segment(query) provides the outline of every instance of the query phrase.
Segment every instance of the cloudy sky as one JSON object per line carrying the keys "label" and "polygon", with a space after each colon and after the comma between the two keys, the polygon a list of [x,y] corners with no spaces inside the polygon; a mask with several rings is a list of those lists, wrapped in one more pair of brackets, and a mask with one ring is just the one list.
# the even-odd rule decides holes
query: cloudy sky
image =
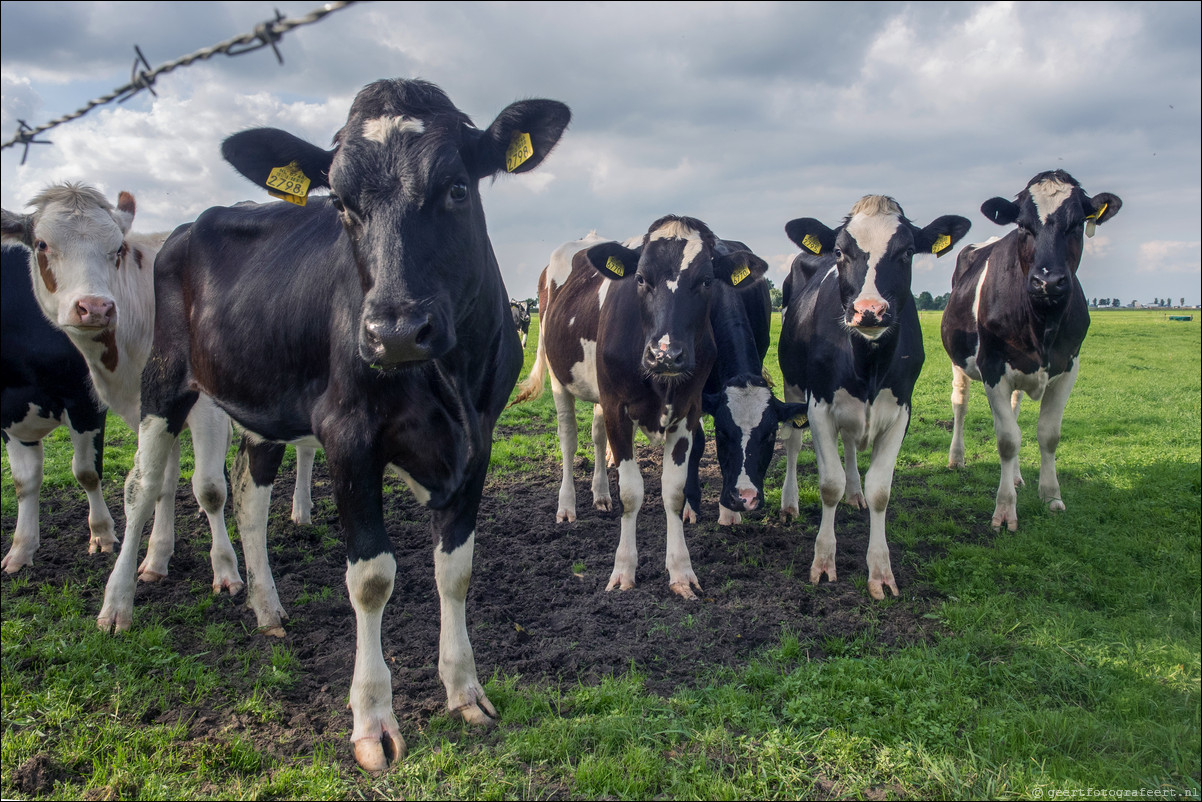
{"label": "cloudy sky", "polygon": [[[505,176],[483,187],[490,232],[511,296],[533,296],[538,275],[552,249],[593,229],[614,240],[642,233],[655,218],[672,212],[701,218],[721,237],[745,241],[772,265],[770,277],[778,287],[795,248],[783,233],[786,221],[807,215],[835,225],[862,194],[892,194],[919,226],[952,212],[972,220],[969,242],[1006,232],[980,215],[980,203],[993,196],[1014,197],[1038,171],[1065,168],[1092,194],[1108,190],[1124,199],[1123,211],[1089,240],[1081,274],[1087,297],[1201,301],[1202,4],[1187,3],[456,3],[357,3],[282,38],[283,67],[268,50],[202,62],[159,77],[156,92],[100,109],[42,135],[55,144],[34,146],[22,167],[20,147],[3,150],[3,207],[19,211],[48,182],[83,179],[114,198],[122,188],[136,194],[139,231],[169,230],[210,206],[267,198],[219,159],[219,141],[232,132],[253,126],[278,126],[326,147],[361,86],[383,77],[420,77],[437,83],[482,128],[513,100],[536,97],[560,99],[573,109],[573,121],[553,156],[529,175]],[[12,140],[19,118],[36,127],[128,82],[136,43],[153,67],[250,31],[277,9],[291,19],[320,7],[318,2],[3,2],[1,140]],[[955,261],[917,258],[914,292],[946,293]]]}

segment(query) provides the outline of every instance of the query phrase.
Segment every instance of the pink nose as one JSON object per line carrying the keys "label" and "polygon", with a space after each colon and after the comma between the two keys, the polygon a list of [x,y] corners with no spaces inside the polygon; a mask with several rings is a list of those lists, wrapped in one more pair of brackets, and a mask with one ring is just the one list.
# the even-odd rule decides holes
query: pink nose
{"label": "pink nose", "polygon": [[853,306],[854,313],[853,320],[853,325],[860,325],[866,322],[876,322],[881,320],[888,309],[888,304],[882,300],[876,299],[862,299],[855,302]]}
{"label": "pink nose", "polygon": [[113,320],[115,313],[115,305],[112,300],[99,297],[83,297],[76,302],[75,315],[78,319],[78,325],[93,327],[99,327],[108,326]]}
{"label": "pink nose", "polygon": [[756,490],[739,490],[739,496],[743,502],[743,507],[745,511],[752,511],[756,509],[758,505],[758,495]]}

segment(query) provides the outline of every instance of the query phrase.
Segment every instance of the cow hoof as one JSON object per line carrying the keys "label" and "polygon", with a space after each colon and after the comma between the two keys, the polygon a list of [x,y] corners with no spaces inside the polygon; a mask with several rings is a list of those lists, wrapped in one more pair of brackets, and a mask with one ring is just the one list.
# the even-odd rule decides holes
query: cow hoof
{"label": "cow hoof", "polygon": [[696,524],[698,520],[697,514],[690,503],[686,502],[681,514],[682,523],[691,524]]}
{"label": "cow hoof", "polygon": [[948,468],[953,470],[965,468],[965,462],[963,458],[958,459],[949,459]]}
{"label": "cow hoof", "polygon": [[813,584],[819,584],[822,576],[825,574],[829,582],[833,582],[837,581],[837,573],[834,560],[820,560],[816,558],[813,563],[811,569],[810,582]]}
{"label": "cow hoof", "polygon": [[14,555],[11,550],[0,562],[0,568],[6,573],[13,574],[17,572],[26,565],[32,566],[33,563],[31,557],[22,554]]}
{"label": "cow hoof", "polygon": [[1049,512],[1060,512],[1065,511],[1066,507],[1063,501],[1058,498],[1054,498],[1047,501]]}
{"label": "cow hoof", "polygon": [[403,758],[406,752],[406,745],[404,739],[397,733],[385,732],[378,738],[365,738],[353,743],[353,751],[357,764],[366,771],[373,774],[378,774],[386,771],[391,763]]}
{"label": "cow hoof", "polygon": [[138,574],[138,580],[144,582],[151,583],[158,582],[166,578],[167,574],[165,573],[159,573],[149,569],[147,570],[140,570]]}
{"label": "cow hoof", "polygon": [[693,593],[692,586],[696,587],[699,592],[702,589],[696,579],[689,579],[670,584],[670,589],[677,595],[686,600],[696,600],[697,596]]}
{"label": "cow hoof", "polygon": [[117,542],[118,541],[110,536],[109,538],[100,538],[94,537],[90,539],[88,554],[105,553],[112,553]]}
{"label": "cow hoof", "polygon": [[576,515],[574,511],[563,510],[561,509],[556,516],[556,522],[559,523],[563,522],[572,523],[576,521]]}
{"label": "cow hoof", "polygon": [[888,587],[896,598],[899,594],[894,579],[891,577],[882,580],[872,579],[868,581],[867,586],[870,596],[876,600],[881,600],[885,599],[884,588]]}
{"label": "cow hoof", "polygon": [[475,702],[464,705],[451,711],[452,715],[461,719],[467,724],[487,729],[496,725],[499,717],[495,709],[484,695],[480,694]]}
{"label": "cow hoof", "polygon": [[131,615],[127,614],[124,615],[120,614],[108,613],[102,609],[97,621],[98,629],[107,634],[113,634],[129,630],[131,626]]}
{"label": "cow hoof", "polygon": [[284,638],[286,634],[282,625],[276,625],[272,626],[259,627],[256,631],[256,633],[266,637]]}
{"label": "cow hoof", "polygon": [[856,509],[867,509],[867,504],[865,498],[860,492],[856,494],[845,497],[844,502],[848,505]]}
{"label": "cow hoof", "polygon": [[619,573],[615,573],[611,577],[605,589],[607,592],[619,587],[623,591],[631,589],[636,585],[633,577],[628,578]]}
{"label": "cow hoof", "polygon": [[799,517],[799,510],[795,507],[782,507],[780,513],[780,519],[782,523],[788,524]]}
{"label": "cow hoof", "polygon": [[290,519],[296,524],[302,526],[308,526],[312,524],[312,518],[310,513],[299,513],[295,510]]}
{"label": "cow hoof", "polygon": [[235,596],[243,590],[245,584],[239,579],[236,580],[222,579],[220,580],[215,580],[212,586],[214,595],[219,594],[224,590],[228,591],[230,596]]}
{"label": "cow hoof", "polygon": [[719,515],[718,524],[722,526],[740,525],[742,521],[741,513],[730,510],[720,505],[719,510]]}
{"label": "cow hoof", "polygon": [[610,498],[600,498],[598,499],[594,499],[593,505],[596,510],[607,512],[611,511],[612,507],[612,502]]}

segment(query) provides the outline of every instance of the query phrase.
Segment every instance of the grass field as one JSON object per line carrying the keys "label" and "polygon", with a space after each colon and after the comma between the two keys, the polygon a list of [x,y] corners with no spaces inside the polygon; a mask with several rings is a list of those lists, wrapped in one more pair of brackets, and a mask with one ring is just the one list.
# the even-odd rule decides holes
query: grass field
{"label": "grass field", "polygon": [[[270,718],[273,692],[307,670],[286,647],[250,648],[257,636],[207,625],[205,595],[187,610],[149,610],[125,636],[99,634],[92,601],[104,575],[81,586],[47,579],[32,585],[27,573],[3,577],[1,795],[5,798],[584,798],[848,798],[1199,799],[1202,755],[1202,578],[1200,574],[1202,339],[1198,322],[1169,322],[1161,311],[1095,312],[1078,382],[1066,412],[1058,463],[1067,512],[1051,515],[1037,499],[1036,403],[1024,403],[1018,532],[993,532],[989,526],[1000,469],[981,385],[974,385],[966,434],[967,469],[948,472],[950,365],[938,338],[939,313],[922,313],[928,359],[916,391],[910,430],[898,460],[888,538],[940,598],[929,615],[937,635],[918,645],[884,649],[869,637],[806,642],[783,626],[778,642],[735,669],[705,670],[693,685],[666,698],[648,692],[637,672],[588,685],[566,676],[554,686],[529,683],[500,667],[486,689],[503,716],[501,727],[480,734],[438,714],[420,731],[405,731],[411,753],[381,778],[350,768],[348,734],[300,759],[256,748],[234,730],[184,746],[183,725],[145,721],[146,713],[232,687],[242,689],[239,715]],[[558,455],[550,393],[535,403],[507,411],[504,421],[522,432],[494,448],[494,471],[522,475],[532,459]],[[111,416],[105,487],[114,515],[120,514],[120,487],[135,450],[133,435]],[[43,506],[80,495],[69,472],[69,447],[61,429],[50,443]],[[193,626],[225,654],[224,671],[173,647],[173,632]],[[805,449],[799,474],[802,505],[819,503],[812,451]],[[9,547],[16,503],[4,459],[4,548]],[[768,508],[775,515],[785,468],[778,458],[768,474]]]}

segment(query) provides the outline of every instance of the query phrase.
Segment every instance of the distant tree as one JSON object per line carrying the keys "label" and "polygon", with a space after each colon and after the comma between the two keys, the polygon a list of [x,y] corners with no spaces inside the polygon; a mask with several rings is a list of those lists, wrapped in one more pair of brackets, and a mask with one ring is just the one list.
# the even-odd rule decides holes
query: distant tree
{"label": "distant tree", "polygon": [[926,291],[922,291],[915,299],[916,308],[921,311],[930,310],[935,309],[934,299],[930,292]]}
{"label": "distant tree", "polygon": [[528,312],[533,313],[538,313],[538,298],[527,298],[525,302]]}
{"label": "distant tree", "polygon": [[933,309],[942,311],[945,310],[950,299],[950,293],[946,293],[935,297],[933,300]]}
{"label": "distant tree", "polygon": [[783,301],[783,292],[775,287],[770,286],[769,291],[772,309],[775,311],[779,311],[782,307]]}
{"label": "distant tree", "polygon": [[1186,305],[1184,296],[1180,300],[1180,306],[1184,307]]}

